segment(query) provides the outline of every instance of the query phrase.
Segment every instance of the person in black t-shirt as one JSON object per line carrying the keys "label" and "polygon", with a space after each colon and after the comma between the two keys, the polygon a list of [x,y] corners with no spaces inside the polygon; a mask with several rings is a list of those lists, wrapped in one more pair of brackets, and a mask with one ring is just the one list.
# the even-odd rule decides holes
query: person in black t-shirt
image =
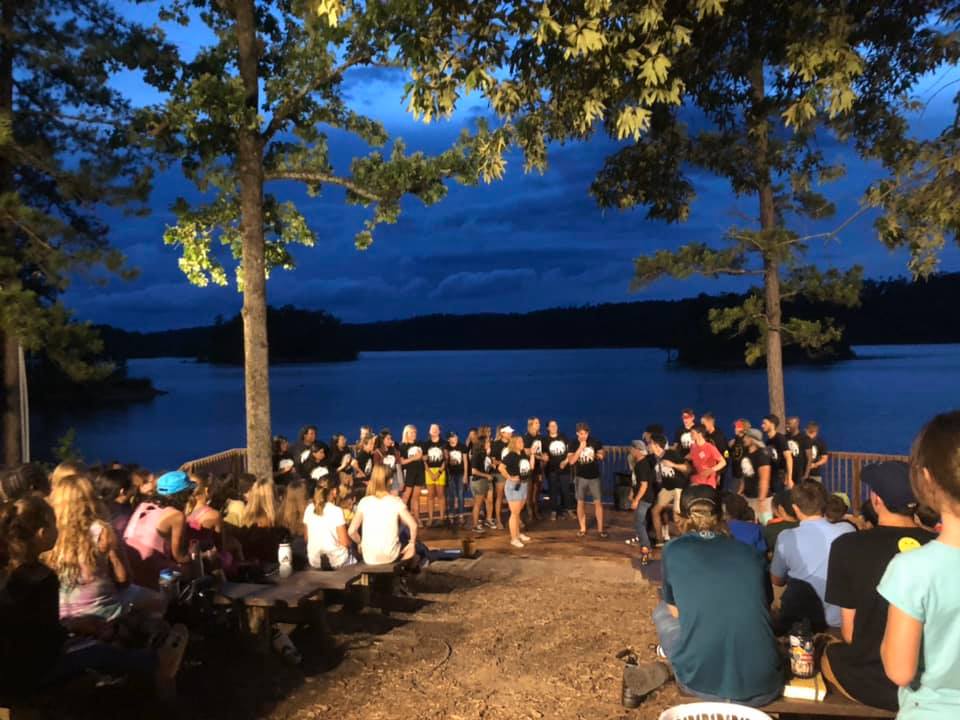
{"label": "person in black t-shirt", "polygon": [[651,544],[647,528],[647,517],[650,509],[653,505],[656,494],[656,475],[645,443],[641,440],[634,440],[631,445],[631,456],[634,462],[631,475],[631,507],[635,513],[634,523],[635,533],[634,537],[627,540],[626,544],[640,547],[642,564],[647,564],[651,548]]}
{"label": "person in black t-shirt", "polygon": [[772,494],[771,489],[772,481],[771,458],[763,442],[763,434],[754,427],[745,432],[743,437],[746,454],[741,460],[741,467],[742,475],[738,492],[746,497],[750,506],[754,510],[758,522],[765,524],[772,516],[772,508],[770,502]]}
{"label": "person in black t-shirt", "polygon": [[520,516],[526,501],[526,496],[529,491],[530,478],[532,466],[524,450],[523,438],[519,435],[511,437],[507,451],[497,470],[505,482],[505,495],[509,506],[510,514],[508,523],[511,537],[511,546],[518,548],[523,548],[525,543],[530,542],[531,538],[521,532]]}
{"label": "person in black t-shirt", "polygon": [[547,433],[542,442],[542,461],[553,506],[552,519],[566,516],[566,512],[573,509],[573,489],[572,480],[567,459],[569,452],[569,446],[566,436],[559,432],[557,421],[552,419],[548,422]]}
{"label": "person in black t-shirt", "polygon": [[586,496],[590,495],[593,501],[599,537],[608,538],[604,525],[599,462],[603,460],[604,455],[602,443],[590,435],[590,428],[586,422],[576,424],[577,443],[570,446],[567,461],[574,469],[574,482],[579,526],[578,537],[585,537],[587,528],[586,509]]}
{"label": "person in black t-shirt", "polygon": [[542,465],[541,460],[543,439],[540,431],[541,427],[540,418],[532,417],[527,420],[527,432],[524,437],[524,448],[531,465],[531,477],[530,492],[527,499],[526,509],[528,521],[540,520],[539,500],[543,478]]}
{"label": "person in black t-shirt", "polygon": [[728,464],[731,468],[731,473],[733,481],[733,485],[732,490],[737,493],[743,476],[741,461],[745,457],[746,453],[744,441],[744,434],[751,426],[749,421],[743,418],[739,418],[733,423],[734,435],[729,442],[730,455]]}
{"label": "person in black t-shirt", "polygon": [[356,456],[355,479],[365,484],[369,477],[375,464],[375,459],[374,455],[377,437],[377,435],[368,435],[359,445]]}
{"label": "person in black t-shirt", "polygon": [[693,442],[691,431],[696,423],[696,415],[693,409],[689,408],[685,408],[681,414],[681,419],[682,423],[675,433],[674,442],[677,445],[685,452],[689,450]]}
{"label": "person in black t-shirt", "polygon": [[816,480],[822,481],[822,475],[829,458],[829,453],[826,444],[820,435],[820,427],[818,423],[811,421],[806,425],[806,434],[809,441],[809,463],[806,470],[808,478]]}
{"label": "person in black t-shirt", "polygon": [[310,474],[304,471],[303,467],[310,455],[312,449],[317,441],[317,427],[310,425],[301,428],[297,441],[290,450],[290,453],[295,462],[296,468],[301,477],[306,477]]}
{"label": "person in black t-shirt", "polygon": [[792,416],[787,419],[786,430],[787,447],[793,458],[792,484],[796,484],[805,478],[807,466],[809,462],[809,438],[800,430],[800,417]]}
{"label": "person in black t-shirt", "polygon": [[683,489],[689,484],[689,476],[686,470],[686,459],[687,451],[678,446],[669,449],[665,435],[653,434],[647,444],[647,448],[653,459],[654,472],[659,489],[653,511],[653,522],[656,540],[664,542],[670,540],[669,524],[663,520],[667,510],[673,510],[674,522],[680,517],[680,500]]}
{"label": "person in black t-shirt", "polygon": [[420,500],[421,488],[425,486],[425,478],[424,451],[422,446],[417,440],[417,428],[412,425],[405,425],[401,436],[400,455],[400,462],[404,475],[404,488],[402,498],[405,504],[409,504],[410,512],[420,526]]}
{"label": "person in black t-shirt", "polygon": [[496,524],[494,520],[494,488],[493,475],[495,471],[490,456],[491,444],[489,439],[486,435],[478,434],[471,449],[469,464],[471,493],[473,497],[473,532],[482,533],[484,529],[480,515],[481,507],[485,505],[487,522],[490,527],[495,528]]}
{"label": "person in black t-shirt", "polygon": [[788,448],[786,437],[778,431],[780,420],[778,416],[772,414],[764,417],[761,426],[765,443],[771,459],[773,492],[778,492],[783,489],[789,489],[788,485],[792,476],[793,457]]}
{"label": "person in black t-shirt", "polygon": [[[491,444],[490,456],[494,469],[498,469],[509,451],[509,443],[513,436],[514,430],[509,424],[498,427],[497,436]],[[495,512],[491,529],[502,527],[503,506],[505,497],[505,481],[501,473],[497,472],[493,474],[495,484],[494,497]]]}
{"label": "person in black t-shirt", "polygon": [[[440,426],[434,423],[429,426],[429,435],[424,447],[425,480],[427,489],[427,502],[428,522],[429,526],[444,525],[446,518],[446,465],[447,459],[445,447],[446,443],[442,440]],[[434,507],[439,508],[439,522],[434,520]]]}
{"label": "person in black t-shirt", "polygon": [[456,432],[451,431],[447,435],[447,444],[445,448],[447,459],[447,483],[446,487],[448,516],[453,524],[463,523],[465,511],[464,500],[464,492],[469,479],[469,454],[467,448],[460,441]]}
{"label": "person in black t-shirt", "polygon": [[898,709],[897,687],[886,677],[881,659],[880,649],[886,628],[888,603],[876,589],[889,563],[896,555],[914,550],[935,539],[935,535],[917,527],[912,517],[917,504],[910,485],[909,468],[905,463],[886,462],[864,466],[861,480],[871,488],[870,502],[877,515],[879,526],[873,529],[839,536],[831,545],[828,566],[825,600],[841,608],[841,641],[827,646],[822,661],[823,676],[846,696],[861,703],[893,711]]}

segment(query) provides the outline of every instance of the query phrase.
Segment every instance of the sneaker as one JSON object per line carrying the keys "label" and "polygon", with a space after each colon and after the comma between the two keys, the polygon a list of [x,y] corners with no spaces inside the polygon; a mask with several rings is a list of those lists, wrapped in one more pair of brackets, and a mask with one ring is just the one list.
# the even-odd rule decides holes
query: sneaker
{"label": "sneaker", "polygon": [[519,539],[524,543],[528,543],[532,540],[531,539],[530,537],[522,533],[519,535]]}
{"label": "sneaker", "polygon": [[497,524],[495,520],[491,519],[487,521],[487,526],[492,529],[497,529]]}
{"label": "sneaker", "polygon": [[623,683],[623,695],[622,702],[625,707],[634,708],[638,707],[646,696],[666,683],[670,678],[671,672],[666,664],[659,662],[650,662],[642,665],[627,665],[624,670]]}
{"label": "sneaker", "polygon": [[558,513],[556,512],[552,512],[551,515],[551,519],[552,521],[556,521],[558,518]]}
{"label": "sneaker", "polygon": [[480,534],[484,533],[485,529],[482,525],[477,525],[472,528],[472,531],[475,533]]}
{"label": "sneaker", "polygon": [[518,548],[523,548],[525,544],[518,539],[513,539],[510,543],[513,547]]}
{"label": "sneaker", "polygon": [[658,644],[656,647],[656,653],[657,657],[663,659],[667,659],[667,657],[661,645]]}
{"label": "sneaker", "polygon": [[625,544],[629,546],[633,546],[637,545],[641,542],[640,541],[639,537],[633,537],[626,540]]}

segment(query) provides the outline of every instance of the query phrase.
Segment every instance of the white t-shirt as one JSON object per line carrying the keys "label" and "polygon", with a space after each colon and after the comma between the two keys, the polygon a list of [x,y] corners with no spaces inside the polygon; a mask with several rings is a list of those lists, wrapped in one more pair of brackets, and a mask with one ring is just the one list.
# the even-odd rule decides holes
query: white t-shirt
{"label": "white t-shirt", "polygon": [[352,564],[357,561],[350,555],[348,548],[340,544],[337,531],[340,526],[346,525],[345,517],[342,509],[333,503],[325,503],[322,515],[317,515],[314,511],[314,503],[307,505],[303,520],[308,532],[307,554],[310,565],[315,568],[320,568],[322,564],[322,557],[326,555],[332,568],[337,568]]}
{"label": "white t-shirt", "polygon": [[362,515],[362,524],[361,528],[362,540],[360,547],[363,561],[368,564],[384,564],[394,562],[399,556],[401,548],[399,538],[399,517],[405,506],[401,499],[391,494],[383,497],[367,496],[361,499],[357,506],[357,512]]}

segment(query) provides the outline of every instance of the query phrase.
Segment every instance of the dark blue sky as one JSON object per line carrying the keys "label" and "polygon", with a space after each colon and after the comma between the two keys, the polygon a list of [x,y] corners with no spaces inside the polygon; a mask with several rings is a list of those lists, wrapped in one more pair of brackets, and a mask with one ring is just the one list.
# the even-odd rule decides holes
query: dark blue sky
{"label": "dark blue sky", "polygon": [[[521,159],[513,156],[505,181],[472,189],[454,185],[445,201],[426,209],[416,200],[407,201],[399,224],[378,228],[372,249],[356,252],[352,241],[367,212],[344,205],[342,191],[330,188],[319,198],[309,198],[295,185],[274,188],[281,197],[295,199],[319,237],[316,248],[294,248],[298,266],[294,272],[275,271],[268,284],[269,303],[327,310],[349,322],[388,319],[435,312],[515,311],[650,298],[674,298],[746,287],[737,280],[662,281],[636,294],[629,291],[634,256],[691,241],[719,242],[725,230],[756,217],[755,200],[734,198],[723,180],[704,174],[694,176],[697,195],[689,221],[675,226],[644,220],[644,210],[601,212],[588,194],[590,182],[615,144],[603,136],[591,141],[554,147],[546,174],[523,174]],[[196,197],[191,185],[173,171],[159,178],[151,200],[152,215],[145,218],[112,218],[112,239],[143,272],[134,282],[113,281],[107,288],[95,288],[78,280],[64,298],[81,319],[132,329],[149,330],[205,324],[217,316],[238,313],[242,301],[235,288],[193,288],[177,268],[178,250],[162,245],[163,228],[175,220],[169,208],[178,195]],[[401,101],[403,76],[398,73],[360,71],[348,75],[347,88],[355,109],[381,120],[392,134],[403,138],[410,149],[441,151],[485,108],[468,102],[451,121],[424,126],[406,115]],[[905,273],[906,254],[888,252],[876,239],[868,216],[848,227],[839,241],[814,246],[813,259],[845,268],[859,262],[872,278]],[[861,192],[878,171],[857,160],[851,151],[834,143],[827,146],[827,156],[847,162],[848,176],[826,190],[839,211],[829,223],[794,225],[801,234],[831,229],[857,210]],[[953,77],[951,72],[926,79],[916,94],[931,104],[914,122],[918,134],[935,134],[952,119],[952,89],[936,92]],[[334,158],[340,168],[363,146],[344,135],[330,135]],[[157,99],[127,75],[116,82],[140,104]],[[960,270],[960,254],[953,247],[943,255],[943,270]],[[187,49],[197,47],[196,36],[184,31],[174,38]]]}

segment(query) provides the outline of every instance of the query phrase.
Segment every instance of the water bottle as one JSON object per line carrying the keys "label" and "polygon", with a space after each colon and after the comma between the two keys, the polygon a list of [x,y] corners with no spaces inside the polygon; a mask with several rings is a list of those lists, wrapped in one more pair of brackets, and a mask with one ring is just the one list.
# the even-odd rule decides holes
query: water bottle
{"label": "water bottle", "polygon": [[292,549],[290,543],[281,543],[278,548],[279,577],[283,578],[287,578],[293,573],[292,560]]}
{"label": "water bottle", "polygon": [[802,623],[794,623],[789,639],[790,647],[790,666],[792,675],[797,678],[812,678],[815,674],[814,644],[810,621],[805,619]]}

